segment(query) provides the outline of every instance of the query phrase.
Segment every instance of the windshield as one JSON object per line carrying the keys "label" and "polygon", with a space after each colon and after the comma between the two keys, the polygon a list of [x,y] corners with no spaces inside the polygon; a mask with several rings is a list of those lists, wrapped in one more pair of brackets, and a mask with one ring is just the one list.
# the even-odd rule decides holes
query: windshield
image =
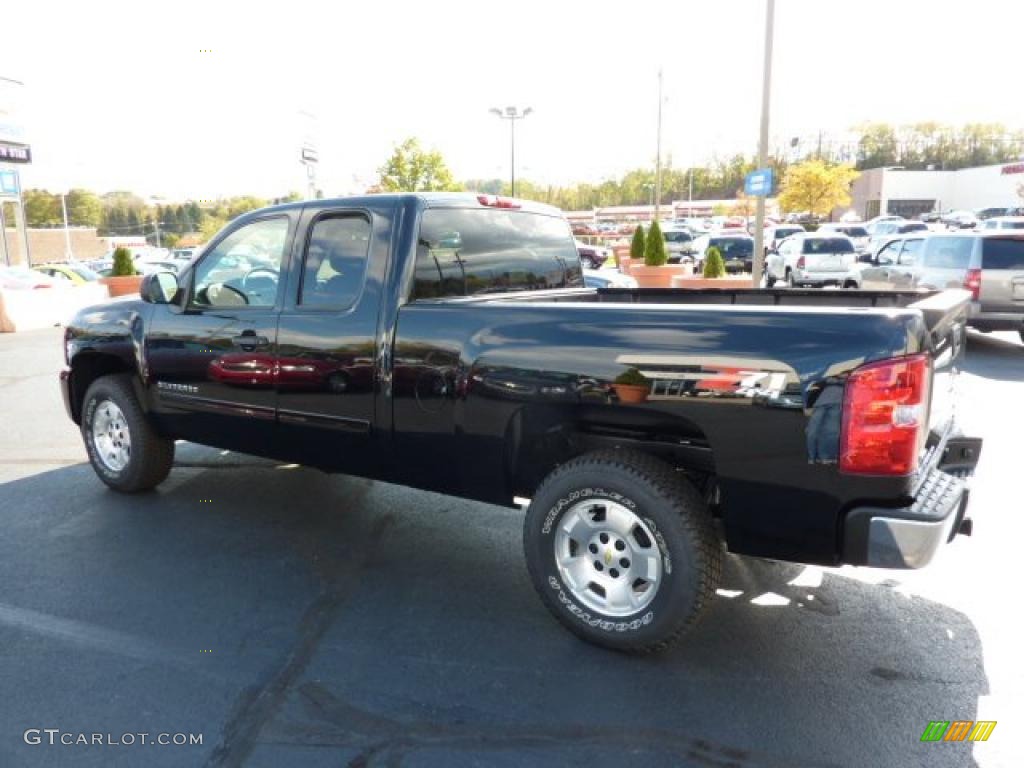
{"label": "windshield", "polygon": [[95,280],[100,277],[97,273],[87,267],[80,265],[76,265],[68,268],[84,280],[91,281]]}
{"label": "windshield", "polygon": [[692,237],[689,232],[677,231],[669,231],[664,233],[664,239],[668,242],[679,243],[692,241]]}
{"label": "windshield", "polygon": [[711,246],[717,247],[725,258],[733,258],[745,256],[752,254],[753,250],[753,240],[746,238],[720,238],[711,240]]}
{"label": "windshield", "polygon": [[869,234],[864,227],[845,227],[840,230],[850,237],[867,237]]}
{"label": "windshield", "polygon": [[822,253],[846,253],[853,252],[853,248],[852,244],[848,239],[840,237],[834,238],[808,238],[804,240],[803,249],[803,253],[809,254]]}

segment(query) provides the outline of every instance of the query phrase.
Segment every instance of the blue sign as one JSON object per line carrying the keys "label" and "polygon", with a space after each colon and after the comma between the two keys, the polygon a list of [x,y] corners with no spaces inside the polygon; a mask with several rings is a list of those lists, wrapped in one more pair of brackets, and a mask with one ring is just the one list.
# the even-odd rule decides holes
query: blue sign
{"label": "blue sign", "polygon": [[19,192],[19,179],[18,172],[14,170],[0,170],[0,195],[18,196]]}
{"label": "blue sign", "polygon": [[770,168],[751,171],[745,178],[744,193],[749,196],[757,196],[766,197],[771,194],[773,183],[773,174]]}

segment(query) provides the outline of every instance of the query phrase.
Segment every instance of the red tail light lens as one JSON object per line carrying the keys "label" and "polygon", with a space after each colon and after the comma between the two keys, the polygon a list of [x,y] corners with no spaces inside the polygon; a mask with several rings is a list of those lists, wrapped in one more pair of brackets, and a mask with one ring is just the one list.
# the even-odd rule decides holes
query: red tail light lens
{"label": "red tail light lens", "polygon": [[922,354],[865,365],[855,370],[846,383],[843,407],[840,446],[840,469],[843,473],[896,476],[909,474],[916,470],[920,451],[926,434],[932,370],[928,356]]}
{"label": "red tail light lens", "polygon": [[980,297],[981,279],[982,272],[981,269],[969,269],[966,274],[963,287],[971,292],[973,300],[978,301]]}
{"label": "red tail light lens", "polygon": [[482,205],[490,207],[510,209],[518,209],[522,206],[517,202],[508,198],[504,198],[494,195],[478,195],[477,200]]}
{"label": "red tail light lens", "polygon": [[797,260],[796,265],[797,268],[802,270],[805,269],[806,261],[804,256],[800,256]]}

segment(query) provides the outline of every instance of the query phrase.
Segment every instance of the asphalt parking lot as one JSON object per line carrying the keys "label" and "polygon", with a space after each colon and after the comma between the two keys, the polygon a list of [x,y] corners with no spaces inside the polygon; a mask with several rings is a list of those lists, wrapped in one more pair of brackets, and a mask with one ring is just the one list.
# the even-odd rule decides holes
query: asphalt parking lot
{"label": "asphalt parking lot", "polygon": [[[57,387],[61,330],[0,336],[0,691],[0,766],[354,766],[571,765],[718,766],[1020,766],[1024,679],[1019,561],[1024,528],[1020,473],[1024,348],[1015,334],[971,335],[961,400],[964,429],[987,440],[972,492],[973,538],[959,537],[930,568],[917,572],[823,569],[730,557],[720,595],[696,630],[665,656],[631,658],[589,647],[559,627],[534,596],[521,555],[519,512],[182,444],[170,479],[155,493],[128,498],[109,491],[93,476],[74,426],[65,418]],[[202,734],[202,745],[66,745],[26,744],[28,728],[75,734]],[[920,743],[929,720],[997,720],[988,743]]]}

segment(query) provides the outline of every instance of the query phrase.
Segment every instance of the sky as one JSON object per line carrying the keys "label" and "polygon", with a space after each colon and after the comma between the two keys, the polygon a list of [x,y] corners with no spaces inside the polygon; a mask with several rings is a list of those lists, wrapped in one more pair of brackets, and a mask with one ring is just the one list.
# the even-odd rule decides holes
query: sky
{"label": "sky", "polygon": [[[22,167],[22,187],[120,189],[175,200],[249,194],[271,197],[305,189],[306,177],[298,155],[304,138],[313,138],[319,151],[318,186],[329,196],[364,191],[396,143],[413,136],[442,153],[457,179],[509,177],[509,125],[488,112],[491,107],[533,107],[516,129],[516,176],[551,184],[600,181],[655,162],[659,68],[663,74],[662,156],[678,166],[739,152],[755,153],[760,120],[765,0],[598,1],[410,2],[193,2],[157,3],[48,0],[5,5],[0,40],[0,76],[24,82],[19,112],[33,150],[33,164]],[[770,128],[773,143],[844,132],[863,121],[1001,122],[1024,128],[1024,106],[1019,97],[1017,44],[1024,21],[1024,4],[1013,0],[930,0],[777,0]]]}

